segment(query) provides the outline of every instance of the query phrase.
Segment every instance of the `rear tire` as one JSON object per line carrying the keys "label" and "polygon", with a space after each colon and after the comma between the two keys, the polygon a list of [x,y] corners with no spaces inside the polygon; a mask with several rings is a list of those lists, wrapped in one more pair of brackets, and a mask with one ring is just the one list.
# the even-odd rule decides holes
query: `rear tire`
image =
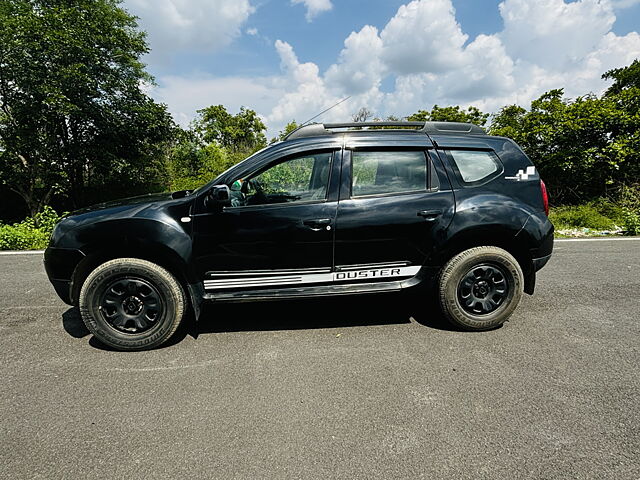
{"label": "rear tire", "polygon": [[119,258],[104,263],[91,272],[82,286],[79,297],[79,307],[82,318],[89,331],[101,342],[119,350],[143,350],[158,347],[167,341],[176,331],[183,317],[186,306],[186,299],[183,289],[173,275],[163,268],[149,261],[133,258]]}
{"label": "rear tire", "polygon": [[439,303],[444,316],[453,324],[466,330],[480,331],[492,329],[502,325],[512,314],[523,296],[523,272],[516,259],[504,249],[491,246],[482,246],[463,251],[449,260],[440,273],[438,285]]}

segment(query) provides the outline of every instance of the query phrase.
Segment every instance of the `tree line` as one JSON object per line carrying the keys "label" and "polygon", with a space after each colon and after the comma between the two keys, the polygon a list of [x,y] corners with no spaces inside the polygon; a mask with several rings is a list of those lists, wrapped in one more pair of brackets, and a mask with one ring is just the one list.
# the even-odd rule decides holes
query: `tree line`
{"label": "tree line", "polygon": [[[140,59],[149,51],[145,33],[139,29],[136,19],[121,8],[119,0],[14,0],[0,3],[0,220],[16,220],[15,216],[33,216],[51,204],[59,210],[71,210],[109,199],[171,189],[194,189],[268,144],[265,124],[254,110],[244,107],[232,114],[221,104],[200,109],[187,129],[175,124],[165,105],[155,102],[145,91],[154,82]],[[517,141],[538,167],[549,188],[555,203],[579,203],[601,196],[609,196],[640,182],[640,61],[602,74],[612,84],[603,95],[588,94],[571,100],[565,97],[562,89],[551,90],[532,102],[529,109],[509,104],[491,116],[475,107],[439,106],[420,110],[404,119],[412,121],[467,121],[486,127],[491,134],[507,136]],[[354,122],[378,119],[365,106],[353,114]],[[298,127],[294,120],[272,141],[276,141]],[[385,120],[401,120],[392,115]]]}

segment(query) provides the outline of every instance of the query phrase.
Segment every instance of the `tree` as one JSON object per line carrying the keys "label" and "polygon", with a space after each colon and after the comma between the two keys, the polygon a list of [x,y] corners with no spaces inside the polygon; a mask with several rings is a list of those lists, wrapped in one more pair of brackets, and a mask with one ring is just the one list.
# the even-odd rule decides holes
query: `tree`
{"label": "tree", "polygon": [[444,121],[457,122],[472,123],[480,126],[484,126],[489,118],[489,114],[485,114],[476,107],[472,106],[468,107],[466,111],[457,106],[439,107],[438,105],[434,105],[431,111],[421,110],[407,117],[407,121]]}
{"label": "tree", "polygon": [[199,187],[213,179],[233,165],[244,159],[244,154],[230,152],[216,143],[205,144],[193,129],[180,131],[174,144],[168,153],[168,170],[171,190],[191,190]]}
{"label": "tree", "polygon": [[490,134],[509,136],[522,147],[539,169],[557,203],[582,202],[603,195],[625,183],[630,175],[638,175],[637,158],[639,144],[633,142],[634,131],[625,133],[622,127],[627,116],[611,98],[588,95],[571,100],[565,98],[562,88],[547,92],[532,102],[529,112],[515,105],[503,108],[493,119]]}
{"label": "tree", "polygon": [[629,66],[611,70],[603,74],[603,79],[613,80],[613,83],[602,98],[615,105],[616,114],[612,120],[611,136],[612,148],[616,153],[620,161],[618,167],[624,185],[635,185],[640,191],[640,62],[637,58]]}
{"label": "tree", "polygon": [[294,119],[286,125],[284,129],[280,131],[276,137],[273,137],[269,143],[272,144],[278,141],[282,141],[291,133],[300,127]]}
{"label": "tree", "polygon": [[368,109],[366,107],[362,107],[358,112],[352,115],[352,121],[356,123],[366,122],[371,118],[373,117],[373,112],[372,112]]}
{"label": "tree", "polygon": [[234,115],[230,114],[223,105],[217,105],[198,110],[198,117],[194,123],[194,128],[206,144],[215,143],[233,152],[251,153],[266,146],[266,138],[264,133],[267,128],[255,111],[242,107],[239,113]]}
{"label": "tree", "polygon": [[144,33],[137,30],[136,19],[118,6],[119,0],[13,0],[0,2],[0,180],[24,199],[32,214],[39,212],[55,193],[61,193],[70,198],[72,207],[78,207],[95,185],[111,184],[143,189],[160,187],[162,180],[162,162],[156,159],[173,132],[173,123],[164,106],[156,104],[141,89],[141,85],[152,81],[139,58],[148,51]]}
{"label": "tree", "polygon": [[640,62],[637,58],[629,66],[610,70],[606,72],[601,77],[606,80],[614,80],[613,84],[608,89],[605,94],[605,95],[610,97],[619,94],[625,90],[636,89],[640,88]]}

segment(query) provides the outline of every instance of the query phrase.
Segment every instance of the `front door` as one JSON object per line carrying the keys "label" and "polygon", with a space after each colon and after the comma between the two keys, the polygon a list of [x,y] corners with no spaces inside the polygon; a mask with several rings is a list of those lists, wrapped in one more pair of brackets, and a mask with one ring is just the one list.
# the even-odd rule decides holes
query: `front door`
{"label": "front door", "polygon": [[412,146],[404,150],[400,147],[390,150],[363,148],[345,151],[344,158],[342,188],[336,222],[335,266],[345,278],[370,281],[391,280],[415,275],[428,257],[434,245],[436,237],[443,234],[454,215],[454,199],[441,163],[432,150],[422,147]]}
{"label": "front door", "polygon": [[231,178],[228,182],[231,192],[231,206],[194,216],[194,256],[204,282],[205,290],[214,293],[219,290],[293,286],[318,282],[331,273],[333,265],[333,244],[340,162],[340,150],[300,153],[275,160],[240,178]]}

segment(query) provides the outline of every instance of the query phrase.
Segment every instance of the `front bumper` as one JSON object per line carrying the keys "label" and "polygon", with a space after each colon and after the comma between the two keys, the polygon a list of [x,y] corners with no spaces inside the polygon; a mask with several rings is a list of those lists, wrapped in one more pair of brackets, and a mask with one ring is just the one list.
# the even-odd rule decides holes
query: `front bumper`
{"label": "front bumper", "polygon": [[85,256],[80,250],[62,248],[50,247],[45,250],[44,257],[44,266],[48,277],[59,297],[67,304],[72,305],[71,291],[70,291],[74,271],[78,264]]}

